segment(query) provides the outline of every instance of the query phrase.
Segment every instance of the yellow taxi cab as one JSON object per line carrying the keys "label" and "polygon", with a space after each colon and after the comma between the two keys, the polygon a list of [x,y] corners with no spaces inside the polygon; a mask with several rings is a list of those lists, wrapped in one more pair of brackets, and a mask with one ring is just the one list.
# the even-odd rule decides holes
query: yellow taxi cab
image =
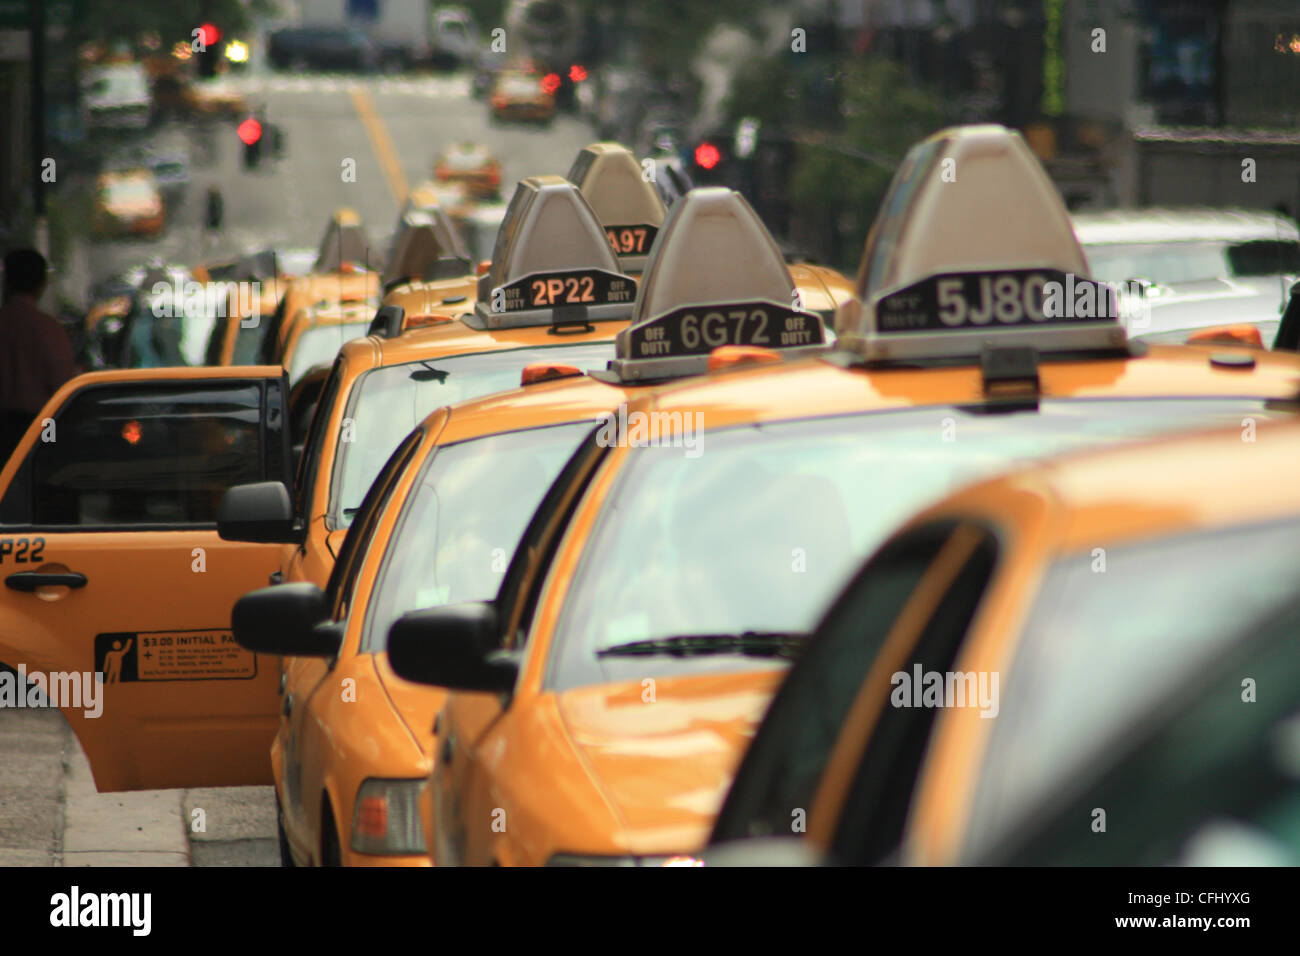
{"label": "yellow taxi cab", "polygon": [[155,178],[147,169],[104,173],[97,179],[91,225],[98,236],[109,237],[126,235],[161,236],[165,227],[165,204]]}
{"label": "yellow taxi cab", "polygon": [[[433,721],[445,695],[440,690],[402,680],[389,668],[383,647],[391,620],[407,609],[493,597],[528,516],[599,414],[618,403],[619,390],[584,377],[555,389],[539,385],[434,411],[402,442],[372,484],[351,525],[325,590],[311,582],[273,586],[245,596],[235,606],[232,628],[240,645],[259,654],[290,656],[284,690],[284,720],[271,752],[278,803],[282,863],[286,865],[429,865],[420,796],[431,768]],[[524,375],[573,374],[562,366],[540,362],[526,367]]]}
{"label": "yellow taxi cab", "polygon": [[290,452],[283,417],[288,388],[281,367],[131,369],[83,374],[64,384],[42,409],[0,474],[0,660],[59,707],[83,747],[100,791],[270,783],[265,751],[274,734],[278,667],[239,647],[230,633],[230,608],[241,593],[264,582],[281,558],[279,546],[223,541],[216,532],[216,513],[223,491],[238,482],[290,479]]}
{"label": "yellow taxi cab", "polygon": [[495,77],[489,95],[490,116],[495,121],[530,121],[548,125],[554,120],[556,111],[554,94],[543,87],[541,75],[518,70],[501,70]]}
{"label": "yellow taxi cab", "polygon": [[269,324],[263,320],[273,315],[289,282],[309,274],[316,260],[316,250],[308,248],[290,247],[264,249],[242,256],[231,262],[196,267],[195,278],[212,286],[220,283],[224,294],[204,293],[217,299],[222,305],[207,344],[206,365],[244,365],[257,361],[263,333]]}
{"label": "yellow taxi cab", "polygon": [[315,306],[365,302],[373,311],[381,294],[379,267],[360,219],[352,209],[339,208],[331,215],[310,273],[286,283],[269,320],[259,320],[253,327],[261,332],[256,359],[265,364],[282,362],[291,322],[299,312]]}
{"label": "yellow taxi cab", "polygon": [[[450,689],[439,723],[430,787],[433,863],[635,865],[675,859],[701,850],[739,760],[790,659],[801,654],[825,606],[898,521],[957,483],[1068,448],[1129,440],[1252,416],[1293,416],[1300,366],[1293,356],[1259,355],[1250,369],[1191,348],[1131,346],[1112,309],[1097,310],[1105,289],[1084,277],[1084,259],[1054,187],[1019,135],[998,126],[948,129],[919,145],[901,166],[864,253],[857,299],[838,314],[841,348],[805,361],[768,363],[659,388],[630,402],[590,437],[555,511],[525,534],[515,554],[519,582],[490,601],[404,614],[390,630],[389,661],[400,676]],[[678,363],[722,345],[788,343],[820,330],[817,318],[772,306],[686,307],[674,290],[719,267],[708,229],[685,224],[724,205],[726,190],[699,190],[673,206],[648,261],[633,323],[618,338],[619,355],[603,378],[624,383],[670,376]],[[981,231],[1010,217],[1014,229]]]}
{"label": "yellow taxi cab", "polygon": [[[339,382],[355,380],[356,402],[330,398],[330,383],[304,452],[302,486],[312,486],[327,517],[316,536],[324,533],[325,547],[307,538],[282,575],[289,583],[243,600],[235,615],[239,641],[261,654],[285,654],[284,721],[272,751],[287,861],[399,864],[427,862],[421,830],[416,851],[411,849],[408,824],[390,833],[366,833],[361,825],[391,805],[394,826],[429,773],[428,730],[438,693],[394,678],[383,662],[382,646],[388,627],[368,624],[364,645],[357,639],[370,602],[432,601],[439,589],[415,586],[429,563],[453,561],[457,593],[484,580],[498,580],[515,542],[504,530],[523,520],[598,413],[615,405],[617,390],[584,378],[572,394],[521,394],[433,412],[435,408],[525,382],[580,374],[582,369],[603,366],[613,352],[611,336],[626,323],[619,319],[567,329],[553,306],[507,312],[510,328],[479,331],[461,323],[364,342],[384,348],[383,366],[357,342],[344,348],[334,373]],[[539,258],[523,264],[527,282],[586,276],[617,267],[600,228],[574,186],[554,176],[525,180],[516,196],[522,221],[514,235],[566,260]],[[390,595],[374,586],[372,571],[353,587],[355,548],[370,547],[376,564],[395,534],[395,512],[374,528],[366,489],[398,502],[437,453],[430,475],[443,475],[431,498],[417,505],[426,521],[460,495],[465,503],[442,518],[447,532],[428,537],[418,525],[402,539],[401,588]],[[332,594],[348,580],[347,637],[330,647],[295,640],[304,633],[285,616],[307,596],[321,609],[326,578]],[[490,481],[490,450],[515,444],[513,437],[467,444],[478,451],[452,473],[444,471],[469,452],[448,449],[472,438],[551,426],[569,426],[546,430],[499,480]],[[238,497],[266,491],[235,489],[223,507],[222,534],[252,535],[256,509],[239,504]],[[475,546],[465,535],[496,529],[487,545],[501,567],[485,577],[461,550]],[[327,422],[342,407],[344,440],[331,449],[333,429]],[[333,690],[345,676],[356,680],[356,696],[338,696]],[[441,541],[453,550],[431,558],[421,548]],[[276,621],[273,627],[249,633],[249,623]],[[544,453],[548,471],[527,470]],[[572,344],[555,342],[556,330]],[[501,262],[517,260],[508,250]]]}
{"label": "yellow taxi cab", "polygon": [[284,327],[284,343],[280,360],[287,371],[291,388],[310,370],[320,365],[330,366],[341,347],[348,341],[369,335],[374,313],[373,307],[365,302],[350,302],[331,306],[315,306],[300,310]]}
{"label": "yellow taxi cab", "polygon": [[443,183],[455,183],[463,185],[469,195],[475,199],[489,201],[496,199],[499,193],[502,178],[501,163],[485,144],[463,141],[448,146],[436,157],[434,165],[434,179]]}
{"label": "yellow taxi cab", "polygon": [[[1228,429],[1067,456],[966,487],[911,519],[864,567],[830,613],[764,723],[762,766],[748,757],[745,799],[755,834],[779,818],[788,833],[792,802],[807,802],[807,839],[719,843],[718,859],[754,863],[796,860],[796,841],[806,861],[842,864],[1193,865],[1297,863],[1300,841],[1281,821],[1295,816],[1295,769],[1274,746],[1298,712],[1295,629],[1300,603],[1300,494],[1290,476],[1300,453],[1300,425],[1258,422],[1248,414]],[[815,787],[792,786],[794,772],[816,775]]]}

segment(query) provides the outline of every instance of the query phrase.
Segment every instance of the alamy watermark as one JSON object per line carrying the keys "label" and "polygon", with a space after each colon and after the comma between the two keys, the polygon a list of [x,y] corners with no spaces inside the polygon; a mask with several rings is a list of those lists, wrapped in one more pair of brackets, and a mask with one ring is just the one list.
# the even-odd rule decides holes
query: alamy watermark
{"label": "alamy watermark", "polygon": [[57,707],[63,709],[82,709],[85,718],[94,719],[101,716],[104,703],[99,691],[102,686],[102,675],[92,672],[27,672],[25,664],[19,664],[16,672],[8,670],[0,671],[0,708],[34,708]]}
{"label": "alamy watermark", "polygon": [[698,458],[703,452],[703,412],[628,411],[626,404],[620,404],[616,411],[601,413],[597,419],[600,423],[596,442],[603,447],[672,447],[684,449],[686,458]]}
{"label": "alamy watermark", "polygon": [[999,711],[999,676],[997,672],[949,672],[925,671],[920,663],[915,663],[911,672],[897,671],[891,677],[892,690],[890,697],[891,705],[898,708],[951,708],[970,707],[980,709],[982,718],[995,718]]}
{"label": "alamy watermark", "polygon": [[1052,280],[1043,282],[1042,318],[1046,319],[1069,318],[1073,319],[1102,318],[1114,318],[1129,331],[1145,331],[1151,327],[1151,296],[1147,285],[1139,280],[1128,280],[1122,283],[1115,283],[1067,274],[1064,283]]}
{"label": "alamy watermark", "polygon": [[213,316],[223,318],[234,316],[240,317],[241,328],[255,328],[260,324],[261,285],[260,281],[242,282],[231,281],[202,283],[194,280],[181,281],[178,277],[172,283],[156,282],[151,289],[151,312],[157,318],[171,318],[199,315]]}

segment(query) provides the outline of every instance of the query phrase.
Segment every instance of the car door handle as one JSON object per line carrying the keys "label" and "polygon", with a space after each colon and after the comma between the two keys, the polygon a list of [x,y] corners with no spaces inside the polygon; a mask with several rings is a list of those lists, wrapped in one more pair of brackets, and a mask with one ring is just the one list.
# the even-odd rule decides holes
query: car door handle
{"label": "car door handle", "polygon": [[66,586],[74,589],[84,587],[87,582],[86,576],[78,572],[56,573],[45,573],[26,571],[12,574],[6,577],[5,582],[6,586],[14,590],[26,592],[32,592],[41,587],[54,586]]}
{"label": "car door handle", "polygon": [[287,718],[291,716],[294,701],[293,694],[291,693],[285,695],[282,707],[282,715]]}

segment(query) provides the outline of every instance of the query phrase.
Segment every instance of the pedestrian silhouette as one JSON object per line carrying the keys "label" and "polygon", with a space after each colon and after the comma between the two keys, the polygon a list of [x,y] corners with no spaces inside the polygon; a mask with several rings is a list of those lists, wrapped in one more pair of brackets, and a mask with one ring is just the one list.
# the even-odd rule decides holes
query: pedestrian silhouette
{"label": "pedestrian silhouette", "polygon": [[122,640],[114,641],[112,650],[105,653],[104,665],[105,683],[110,684],[120,682],[122,658],[128,653],[133,643],[133,639],[128,638],[123,646]]}

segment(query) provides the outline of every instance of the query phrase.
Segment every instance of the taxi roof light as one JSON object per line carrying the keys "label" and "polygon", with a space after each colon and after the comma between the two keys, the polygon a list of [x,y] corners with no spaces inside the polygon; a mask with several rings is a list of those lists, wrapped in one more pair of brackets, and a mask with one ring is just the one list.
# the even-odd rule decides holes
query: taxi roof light
{"label": "taxi roof light", "polygon": [[610,362],[607,377],[623,381],[649,381],[707,372],[713,351],[721,346],[760,346],[786,353],[823,349],[826,339],[823,318],[799,307],[797,288],[779,248],[757,215],[738,192],[720,187],[692,189],[671,207],[648,258],[631,325],[616,335],[616,358]]}
{"label": "taxi roof light", "polygon": [[873,363],[945,359],[976,360],[986,348],[1032,347],[1039,352],[1115,352],[1129,349],[1114,289],[1089,278],[1088,266],[1061,198],[1039,162],[1018,133],[1000,126],[985,124],[944,129],[913,147],[898,168],[867,241],[858,278],[857,299],[844,304],[835,315],[841,344]]}
{"label": "taxi roof light", "polygon": [[463,260],[467,267],[460,274],[468,274],[469,254],[445,210],[439,207],[409,209],[402,217],[387,261],[381,275],[381,283],[385,285],[402,277],[423,275],[443,260]]}
{"label": "taxi roof light", "polygon": [[631,150],[616,142],[600,142],[591,144],[580,151],[565,177],[580,189],[605,229],[625,270],[639,270],[644,267],[648,253],[667,213],[667,209],[657,188],[643,176],[640,164]]}
{"label": "taxi roof light", "polygon": [[636,280],[624,275],[595,213],[575,185],[559,176],[535,176],[520,181],[510,202],[501,228],[506,246],[498,248],[485,274],[480,276],[475,310],[464,318],[467,324],[476,329],[498,329],[550,325],[558,309],[579,306],[585,310],[584,321],[624,319],[630,316],[637,293]]}

